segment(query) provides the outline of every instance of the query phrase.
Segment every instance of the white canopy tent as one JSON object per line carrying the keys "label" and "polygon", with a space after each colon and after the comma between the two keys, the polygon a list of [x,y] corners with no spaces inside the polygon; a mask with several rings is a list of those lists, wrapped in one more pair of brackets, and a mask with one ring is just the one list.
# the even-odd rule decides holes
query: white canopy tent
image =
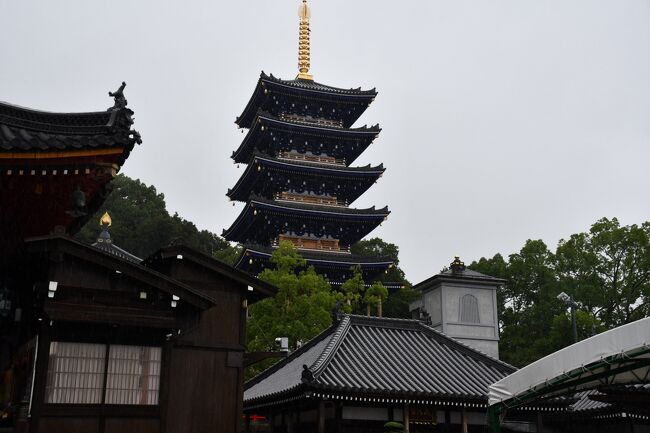
{"label": "white canopy tent", "polygon": [[535,399],[595,388],[600,385],[643,383],[650,382],[650,318],[645,318],[622,326],[584,340],[549,355],[515,372],[489,387],[489,409],[492,426],[497,420],[497,415],[504,410],[525,404]]}

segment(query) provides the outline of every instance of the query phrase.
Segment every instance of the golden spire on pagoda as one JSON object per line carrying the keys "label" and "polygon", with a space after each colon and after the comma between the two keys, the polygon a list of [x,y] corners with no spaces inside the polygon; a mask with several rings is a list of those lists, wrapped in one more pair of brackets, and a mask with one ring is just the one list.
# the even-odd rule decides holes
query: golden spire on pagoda
{"label": "golden spire on pagoda", "polygon": [[299,60],[298,64],[299,72],[296,79],[308,80],[313,81],[313,76],[309,74],[310,64],[310,30],[309,26],[310,14],[310,10],[306,0],[302,0],[302,3],[299,9],[299,16],[300,20],[299,31]]}
{"label": "golden spire on pagoda", "polygon": [[100,226],[105,226],[110,227],[112,224],[112,220],[108,212],[105,212],[101,218],[100,221]]}

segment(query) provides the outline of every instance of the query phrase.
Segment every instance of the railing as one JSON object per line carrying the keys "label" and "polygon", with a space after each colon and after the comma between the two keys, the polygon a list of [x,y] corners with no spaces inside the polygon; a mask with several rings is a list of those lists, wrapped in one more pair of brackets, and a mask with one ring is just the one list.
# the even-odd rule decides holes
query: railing
{"label": "railing", "polygon": [[306,204],[310,204],[327,206],[346,207],[348,202],[341,202],[334,196],[312,195],[299,194],[288,192],[283,192],[275,196],[276,200],[305,203]]}
{"label": "railing", "polygon": [[334,165],[345,166],[345,160],[336,159],[336,158],[325,155],[311,155],[303,154],[295,152],[289,152],[283,151],[279,153],[278,158],[288,160],[294,160]]}
{"label": "railing", "polygon": [[302,116],[283,113],[279,117],[283,120],[287,120],[308,125],[325,126],[329,127],[342,128],[343,124],[342,120],[334,120],[322,118],[318,118]]}
{"label": "railing", "polygon": [[339,239],[330,239],[308,238],[290,235],[280,234],[272,246],[279,246],[280,241],[287,240],[293,243],[293,244],[297,249],[306,250],[337,252],[345,253],[349,252],[349,248],[339,246]]}

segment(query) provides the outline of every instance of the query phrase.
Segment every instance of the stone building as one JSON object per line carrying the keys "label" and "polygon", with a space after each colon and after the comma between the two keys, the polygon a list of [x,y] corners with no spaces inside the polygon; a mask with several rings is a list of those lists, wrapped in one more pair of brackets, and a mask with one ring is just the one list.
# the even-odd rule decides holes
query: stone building
{"label": "stone building", "polygon": [[420,291],[422,295],[421,299],[412,303],[410,309],[413,318],[419,319],[427,316],[433,328],[469,346],[490,356],[498,359],[499,354],[498,349],[499,335],[497,309],[497,290],[505,281],[466,268],[457,256],[448,269],[425,280],[414,286],[415,290]]}

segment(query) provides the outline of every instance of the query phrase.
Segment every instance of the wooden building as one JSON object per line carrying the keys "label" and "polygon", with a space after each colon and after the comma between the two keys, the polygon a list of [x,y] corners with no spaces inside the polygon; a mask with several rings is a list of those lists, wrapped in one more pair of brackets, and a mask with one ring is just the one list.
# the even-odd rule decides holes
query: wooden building
{"label": "wooden building", "polygon": [[116,105],[105,112],[73,114],[44,113],[0,103],[0,322],[0,428],[13,432],[47,433],[190,432],[239,432],[241,425],[245,330],[248,303],[273,294],[275,288],[199,252],[180,246],[165,247],[143,261],[116,246],[108,233],[110,218],[102,217],[103,230],[94,246],[83,244],[70,237],[102,203],[111,181],[140,136],[130,128],[132,111],[127,108],[122,86],[114,95]]}
{"label": "wooden building", "polygon": [[289,356],[247,383],[244,395],[244,408],[248,418],[249,431],[263,431],[277,433],[382,433],[386,422],[393,421],[405,424],[411,433],[439,432],[482,432],[486,424],[487,390],[489,385],[513,372],[515,368],[464,345],[417,320],[394,319],[347,315],[342,315],[334,325]]}

